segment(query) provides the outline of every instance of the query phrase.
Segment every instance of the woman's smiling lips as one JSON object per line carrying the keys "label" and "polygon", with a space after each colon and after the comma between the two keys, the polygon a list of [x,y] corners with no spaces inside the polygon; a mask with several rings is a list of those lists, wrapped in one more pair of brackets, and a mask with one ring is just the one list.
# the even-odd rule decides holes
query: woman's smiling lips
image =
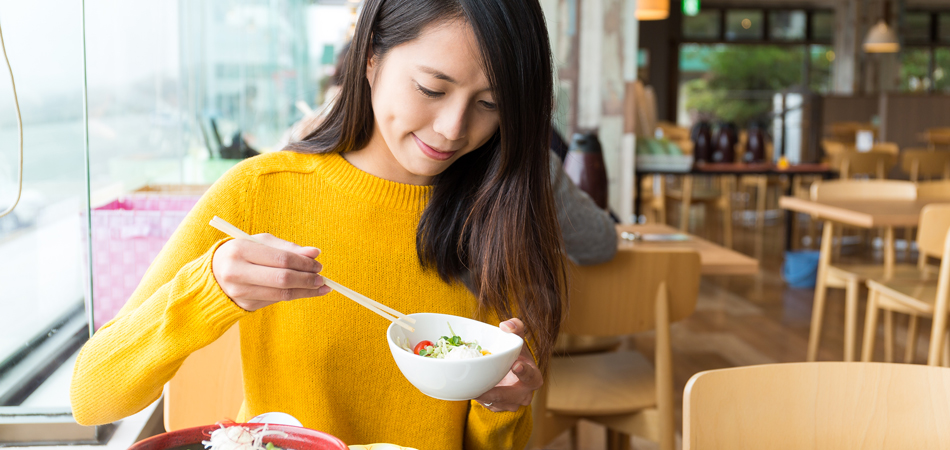
{"label": "woman's smiling lips", "polygon": [[457,152],[455,151],[445,152],[437,150],[433,148],[426,144],[413,133],[411,133],[417,145],[424,154],[429,157],[436,160],[440,161],[444,161],[449,159]]}

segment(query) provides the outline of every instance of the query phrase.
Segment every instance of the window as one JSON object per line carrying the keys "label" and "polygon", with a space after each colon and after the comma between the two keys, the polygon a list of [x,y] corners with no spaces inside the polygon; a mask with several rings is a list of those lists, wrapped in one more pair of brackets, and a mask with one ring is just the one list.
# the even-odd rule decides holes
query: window
{"label": "window", "polygon": [[814,41],[830,43],[834,40],[835,21],[834,12],[832,11],[814,11],[811,19],[812,27],[812,34],[811,39]]}
{"label": "window", "polygon": [[833,62],[836,56],[833,47],[829,45],[810,45],[809,85],[811,92],[824,93],[830,93],[833,89],[833,83],[832,72]]}
{"label": "window", "polygon": [[772,39],[776,40],[799,41],[805,40],[806,36],[807,16],[805,11],[797,10],[774,10],[769,12],[769,34]]}
{"label": "window", "polygon": [[931,13],[927,12],[907,12],[904,17],[904,22],[900,33],[907,44],[928,43],[931,37]]}
{"label": "window", "polygon": [[683,44],[680,53],[680,113],[684,123],[692,122],[689,118],[694,117],[712,121],[736,122],[742,128],[755,121],[770,121],[769,115],[773,108],[773,96],[777,91],[801,85],[804,52],[800,46],[715,44]]}
{"label": "window", "polygon": [[900,90],[906,92],[920,92],[947,91],[950,87],[948,80],[948,52],[950,52],[950,13],[930,11],[908,11],[904,17],[903,25],[900,30],[901,37],[905,44],[899,56],[900,66],[899,72]]}
{"label": "window", "polygon": [[939,24],[938,22],[938,40],[943,43],[950,43],[950,13],[942,13],[938,15]]}
{"label": "window", "polygon": [[919,48],[909,47],[904,49],[899,53],[901,66],[900,70],[901,90],[908,92],[925,92],[931,89],[932,80],[929,73],[930,50],[927,48]]}
{"label": "window", "polygon": [[721,24],[720,20],[721,14],[720,10],[714,9],[709,10],[702,10],[695,16],[683,16],[683,33],[686,38],[698,40],[717,40],[720,38]]}
{"label": "window", "polygon": [[947,93],[950,93],[950,48],[946,47],[935,49],[935,67],[932,76],[935,90]]}
{"label": "window", "polygon": [[726,27],[725,38],[730,41],[743,40],[761,40],[763,37],[763,12],[760,10],[726,10]]}
{"label": "window", "polygon": [[[37,410],[78,430],[87,430],[71,421],[68,386],[79,347],[122,306],[141,275],[130,261],[149,263],[154,254],[143,253],[135,229],[117,230],[96,220],[111,212],[99,207],[159,185],[210,185],[247,150],[279,150],[283,133],[303,115],[301,104],[317,109],[340,48],[347,39],[356,17],[354,3],[301,0],[210,0],[198,2],[152,2],[47,0],[43,2],[1,2],[0,7],[4,39],[16,79],[19,102],[23,113],[25,150],[23,196],[14,213],[0,220],[0,427],[8,420],[32,420]],[[16,142],[16,119],[6,105],[13,105],[7,70],[0,70],[0,142],[0,212],[15,197],[17,156],[11,144]],[[107,260],[113,251],[126,252],[121,263]],[[87,81],[88,115],[84,117],[84,75]],[[97,431],[92,427],[87,440],[96,441]],[[80,18],[85,16],[85,36]]]}

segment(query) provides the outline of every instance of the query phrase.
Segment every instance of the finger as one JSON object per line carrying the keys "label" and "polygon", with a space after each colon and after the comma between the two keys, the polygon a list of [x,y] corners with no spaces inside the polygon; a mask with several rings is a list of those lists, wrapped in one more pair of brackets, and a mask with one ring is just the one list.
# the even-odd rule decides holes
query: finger
{"label": "finger", "polygon": [[535,390],[541,387],[543,383],[543,376],[538,368],[530,358],[527,358],[522,355],[518,357],[513,365],[512,364],[511,372],[515,374],[523,385],[533,390]]}
{"label": "finger", "polygon": [[522,406],[530,405],[532,398],[532,391],[523,388],[510,386],[497,386],[476,399],[483,406],[495,412],[502,411],[516,411]]}
{"label": "finger", "polygon": [[239,244],[240,256],[246,261],[255,265],[268,267],[288,269],[304,272],[318,273],[322,270],[323,266],[312,258],[289,251],[265,245],[258,244],[250,242],[243,242]]}
{"label": "finger", "polygon": [[258,241],[268,246],[302,255],[312,259],[317,257],[321,252],[320,250],[314,247],[307,247],[301,246],[295,243],[278,238],[268,233],[263,233],[252,236]]}
{"label": "finger", "polygon": [[245,264],[235,267],[241,284],[280,289],[317,289],[325,284],[323,277],[321,275],[311,272],[305,272],[288,269],[270,267],[251,264]]}
{"label": "finger", "polygon": [[525,328],[523,323],[520,319],[516,318],[512,318],[502,322],[499,326],[502,330],[506,332],[515,334],[522,338],[526,337],[525,336]]}
{"label": "finger", "polygon": [[239,298],[255,301],[271,302],[270,303],[316,297],[324,295],[332,291],[328,286],[324,286],[314,289],[278,289],[266,287],[249,285],[237,287],[236,291]]}

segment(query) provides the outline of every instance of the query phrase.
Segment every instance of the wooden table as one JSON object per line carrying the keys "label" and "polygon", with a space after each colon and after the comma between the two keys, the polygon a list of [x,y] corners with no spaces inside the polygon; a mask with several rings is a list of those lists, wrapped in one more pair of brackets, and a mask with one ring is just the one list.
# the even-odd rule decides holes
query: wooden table
{"label": "wooden table", "polygon": [[[688,235],[690,240],[682,241],[631,241],[619,238],[618,251],[632,251],[638,248],[681,248],[694,250],[699,253],[701,262],[701,275],[745,275],[758,273],[759,262],[755,259],[692,235]],[[659,224],[645,224],[641,225],[617,225],[618,239],[622,232],[628,232],[644,234],[685,234],[670,226]]]}
{"label": "wooden table", "polygon": [[[689,172],[681,172],[665,170],[652,170],[648,168],[636,167],[636,174],[637,179],[643,176],[654,175],[710,175],[714,176],[727,175],[741,176],[746,175],[786,175],[789,179],[789,184],[785,194],[791,196],[796,185],[796,177],[807,175],[816,175],[826,179],[834,173],[832,169],[828,164],[820,163],[805,163],[790,165],[782,169],[772,163],[706,163],[694,166]],[[792,238],[793,221],[792,214],[786,214],[786,248],[789,249]],[[639,185],[635,191],[634,208],[635,217],[639,220],[640,215],[641,191]]]}
{"label": "wooden table", "polygon": [[[830,264],[835,223],[861,228],[870,229],[881,227],[885,229],[884,248],[884,275],[886,279],[893,276],[895,263],[894,228],[907,228],[917,226],[920,213],[924,206],[933,201],[877,201],[821,202],[792,197],[782,197],[779,201],[779,207],[791,211],[809,214],[824,222],[820,248],[818,275],[816,282],[816,296],[824,296],[826,291],[827,277],[827,269]],[[853,359],[854,339],[857,317],[857,302],[847,298],[845,308],[845,332],[844,353],[846,362]],[[821,325],[812,323],[812,329]]]}
{"label": "wooden table", "polygon": [[[833,223],[868,229],[885,227],[884,265],[886,276],[892,276],[895,262],[894,241],[894,228],[907,228],[917,226],[920,213],[924,206],[933,201],[897,201],[821,202],[787,196],[780,198],[779,206],[785,210],[809,214],[821,220],[825,220],[829,226],[824,227],[821,245],[821,256],[830,262],[830,251]],[[828,246],[827,255],[825,250]]]}

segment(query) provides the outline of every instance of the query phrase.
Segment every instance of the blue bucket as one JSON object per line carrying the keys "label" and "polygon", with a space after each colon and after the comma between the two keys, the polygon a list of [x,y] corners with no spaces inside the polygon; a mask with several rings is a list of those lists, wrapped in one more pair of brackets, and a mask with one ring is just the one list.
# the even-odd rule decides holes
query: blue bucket
{"label": "blue bucket", "polygon": [[782,274],[783,278],[790,287],[797,288],[812,288],[816,286],[818,264],[819,260],[819,252],[812,250],[803,250],[801,251],[787,251],[785,254],[785,260],[782,269]]}

